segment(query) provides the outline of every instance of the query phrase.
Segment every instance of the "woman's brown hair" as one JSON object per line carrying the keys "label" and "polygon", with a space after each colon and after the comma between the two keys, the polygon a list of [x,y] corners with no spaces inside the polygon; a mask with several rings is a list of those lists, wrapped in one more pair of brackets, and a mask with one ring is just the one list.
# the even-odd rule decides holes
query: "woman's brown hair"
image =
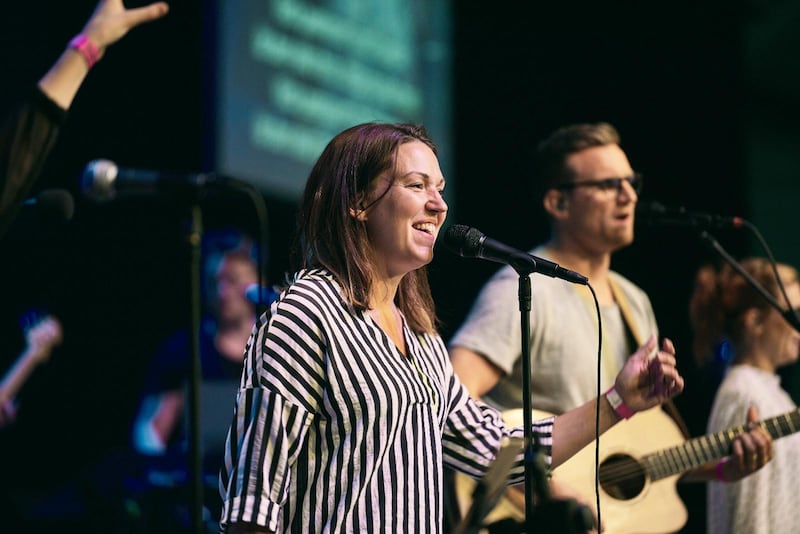
{"label": "woman's brown hair", "polygon": [[[298,214],[294,256],[299,268],[324,268],[331,272],[342,286],[346,302],[354,309],[363,311],[369,308],[368,296],[374,279],[372,249],[364,224],[351,214],[355,211],[366,209],[364,202],[371,197],[373,203],[389,190],[375,192],[375,180],[394,167],[398,147],[406,142],[419,141],[427,145],[436,155],[436,148],[423,127],[410,124],[364,123],[350,128],[336,135],[328,144],[312,169],[308,178]],[[417,333],[435,333],[436,315],[426,271],[424,267],[404,275],[398,290],[396,304],[405,316],[410,328]]]}

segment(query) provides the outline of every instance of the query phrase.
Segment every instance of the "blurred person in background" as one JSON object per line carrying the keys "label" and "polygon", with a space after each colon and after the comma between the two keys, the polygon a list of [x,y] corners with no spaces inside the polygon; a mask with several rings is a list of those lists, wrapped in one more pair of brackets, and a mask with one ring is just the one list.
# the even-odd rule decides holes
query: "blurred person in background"
{"label": "blurred person in background", "polygon": [[[690,314],[695,337],[694,352],[709,359],[720,353],[729,364],[715,397],[708,423],[708,433],[721,432],[742,424],[741,412],[755,406],[762,420],[789,414],[778,422],[785,432],[800,430],[800,414],[790,396],[781,386],[777,371],[780,367],[796,364],[800,350],[800,335],[775,308],[738,273],[726,264],[721,270],[706,266],[697,273],[695,289],[690,302]],[[708,532],[712,534],[767,534],[779,532],[800,532],[800,494],[796,485],[800,477],[800,434],[793,434],[775,440],[772,445],[772,461],[750,476],[740,480],[730,477],[728,461],[722,460],[718,465],[718,480],[708,485]],[[749,258],[741,262],[742,267],[779,302],[785,302],[770,261],[763,258]],[[777,270],[789,301],[786,310],[800,308],[800,285],[796,268],[780,263]],[[758,456],[753,459],[761,464],[768,459]]]}

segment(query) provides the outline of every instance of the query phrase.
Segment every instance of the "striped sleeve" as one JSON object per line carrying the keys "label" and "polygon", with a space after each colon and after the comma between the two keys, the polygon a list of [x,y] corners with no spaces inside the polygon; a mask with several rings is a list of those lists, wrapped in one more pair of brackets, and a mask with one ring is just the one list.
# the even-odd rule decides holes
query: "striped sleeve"
{"label": "striped sleeve", "polygon": [[325,342],[320,321],[314,312],[315,308],[304,295],[301,284],[296,284],[261,317],[247,344],[243,376],[234,414],[234,420],[228,435],[224,465],[220,481],[220,488],[224,502],[221,525],[239,522],[254,523],[274,531],[280,530],[282,508],[289,495],[291,468],[296,462],[324,389],[324,364]]}
{"label": "striped sleeve", "polygon": [[[445,424],[443,442],[445,462],[452,468],[463,472],[475,478],[481,478],[494,460],[504,438],[524,438],[524,430],[522,426],[508,427],[497,410],[470,397],[465,388],[452,373],[450,377],[450,411]],[[552,463],[552,439],[554,416],[533,423],[533,429],[538,435],[547,465]],[[524,455],[520,452],[510,472],[509,484],[524,481]]]}

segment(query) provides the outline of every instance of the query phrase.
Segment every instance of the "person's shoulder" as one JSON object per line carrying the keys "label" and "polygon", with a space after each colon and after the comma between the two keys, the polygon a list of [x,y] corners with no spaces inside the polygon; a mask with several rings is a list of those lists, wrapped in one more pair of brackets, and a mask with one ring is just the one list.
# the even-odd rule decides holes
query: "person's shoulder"
{"label": "person's shoulder", "polygon": [[725,386],[736,387],[740,387],[750,392],[756,392],[758,387],[765,388],[771,388],[779,384],[779,380],[778,376],[771,372],[763,370],[751,365],[743,364],[733,364],[728,367],[723,383]]}
{"label": "person's shoulder", "polygon": [[[535,298],[540,300],[549,299],[571,299],[575,294],[573,284],[560,279],[543,274],[532,275],[532,290]],[[545,244],[539,244],[528,253],[553,262],[549,250]]]}
{"label": "person's shoulder", "polygon": [[[502,265],[491,275],[484,285],[484,288],[489,287],[495,287],[499,285],[513,284],[516,288],[519,279],[519,275],[510,265]],[[536,255],[538,250],[539,252],[542,247],[540,246],[528,252]],[[546,257],[542,253],[541,257]]]}
{"label": "person's shoulder", "polygon": [[728,369],[725,377],[718,388],[716,396],[718,403],[729,406],[736,406],[743,409],[751,405],[758,406],[764,391],[759,385],[762,381],[761,373],[754,368],[746,365],[731,365]]}
{"label": "person's shoulder", "polygon": [[618,272],[611,270],[609,273],[610,278],[624,291],[628,294],[632,294],[639,295],[644,298],[648,298],[645,291],[633,282]]}
{"label": "person's shoulder", "polygon": [[324,269],[309,269],[298,271],[294,276],[291,282],[278,298],[277,303],[278,308],[287,303],[296,303],[300,301],[310,301],[316,304],[342,302],[340,286],[331,272]]}
{"label": "person's shoulder", "polygon": [[539,257],[550,260],[552,261],[547,246],[544,244],[539,244],[533,248],[530,252],[532,254]]}
{"label": "person's shoulder", "polygon": [[293,278],[287,289],[290,294],[292,290],[299,290],[315,288],[333,287],[338,285],[333,274],[325,269],[319,268],[314,269],[307,269],[301,270],[294,274]]}

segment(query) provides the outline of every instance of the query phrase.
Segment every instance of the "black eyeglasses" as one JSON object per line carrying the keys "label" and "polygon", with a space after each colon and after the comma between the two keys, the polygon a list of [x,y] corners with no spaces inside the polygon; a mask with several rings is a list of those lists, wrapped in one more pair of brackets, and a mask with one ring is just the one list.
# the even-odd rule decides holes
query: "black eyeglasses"
{"label": "black eyeglasses", "polygon": [[643,177],[641,173],[635,173],[629,177],[619,178],[608,178],[596,180],[584,180],[560,184],[554,188],[561,191],[572,190],[579,187],[592,187],[604,192],[614,192],[618,195],[621,191],[623,186],[623,182],[627,182],[638,195],[641,193],[643,184]]}

